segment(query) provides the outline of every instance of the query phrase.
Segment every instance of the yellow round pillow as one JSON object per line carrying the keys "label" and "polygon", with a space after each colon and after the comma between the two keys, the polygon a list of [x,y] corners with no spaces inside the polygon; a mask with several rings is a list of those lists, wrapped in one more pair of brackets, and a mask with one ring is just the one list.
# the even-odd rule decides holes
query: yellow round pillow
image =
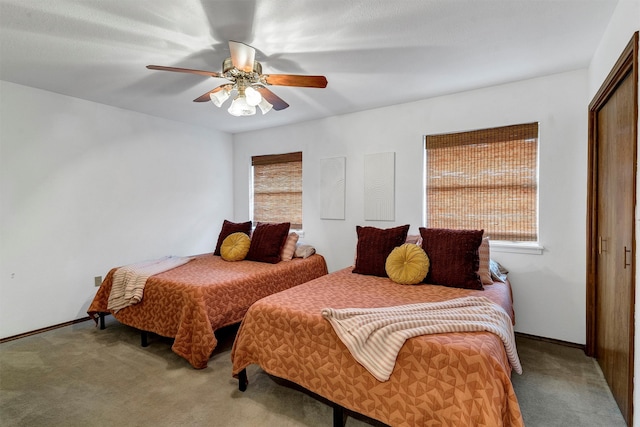
{"label": "yellow round pillow", "polygon": [[246,256],[249,250],[251,241],[248,235],[242,232],[238,232],[228,235],[223,241],[220,249],[221,257],[227,261],[239,261],[245,259]]}
{"label": "yellow round pillow", "polygon": [[430,263],[427,254],[420,246],[410,243],[406,243],[393,249],[386,260],[385,267],[386,272],[390,279],[397,283],[411,285],[420,283],[426,277],[429,270]]}

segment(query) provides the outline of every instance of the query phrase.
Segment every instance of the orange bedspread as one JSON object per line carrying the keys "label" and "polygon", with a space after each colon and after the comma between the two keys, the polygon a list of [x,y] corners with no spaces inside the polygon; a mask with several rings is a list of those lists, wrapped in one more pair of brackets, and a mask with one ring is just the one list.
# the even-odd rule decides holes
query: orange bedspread
{"label": "orange bedspread", "polygon": [[393,426],[523,426],[523,421],[510,378],[511,368],[501,339],[490,332],[466,332],[429,335],[410,338],[400,350],[393,373],[388,381],[380,382],[355,360],[321,314],[322,308],[383,307],[421,302],[438,301],[471,295],[484,296],[499,304],[513,317],[510,285],[498,282],[485,287],[483,292],[429,285],[411,286],[397,284],[386,278],[354,274],[347,268],[258,301],[248,311],[238,333],[232,353],[234,376],[250,364],[257,364],[268,373],[291,381],[346,408]]}
{"label": "orange bedspread", "polygon": [[[317,254],[305,259],[295,258],[290,261],[273,264],[250,261],[227,262],[211,254],[202,254],[186,264],[168,271],[150,277],[146,284],[142,301],[112,314],[120,323],[167,337],[176,338],[171,349],[177,354],[185,358],[195,369],[205,368],[209,358],[217,343],[214,331],[222,327],[240,322],[251,304],[263,297],[292,287],[326,274],[327,270],[325,259]],[[89,315],[93,317],[98,313],[108,313],[107,305],[115,268],[108,273],[88,310]]]}

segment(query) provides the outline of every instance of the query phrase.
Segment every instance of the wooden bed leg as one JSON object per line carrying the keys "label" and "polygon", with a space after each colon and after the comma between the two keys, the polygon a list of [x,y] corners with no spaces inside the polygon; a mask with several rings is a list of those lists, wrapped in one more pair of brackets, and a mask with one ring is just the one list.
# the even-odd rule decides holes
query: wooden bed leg
{"label": "wooden bed leg", "polygon": [[335,404],[333,407],[333,427],[343,427],[345,426],[346,418],[343,407],[339,405]]}
{"label": "wooden bed leg", "polygon": [[106,314],[104,313],[98,313],[99,317],[100,330],[104,330],[106,328],[105,323],[105,318]]}
{"label": "wooden bed leg", "polygon": [[246,391],[248,382],[247,377],[246,369],[242,369],[238,374],[239,386],[238,386],[240,391],[242,392]]}
{"label": "wooden bed leg", "polygon": [[141,331],[141,346],[143,347],[147,347],[148,345],[148,332],[146,331]]}

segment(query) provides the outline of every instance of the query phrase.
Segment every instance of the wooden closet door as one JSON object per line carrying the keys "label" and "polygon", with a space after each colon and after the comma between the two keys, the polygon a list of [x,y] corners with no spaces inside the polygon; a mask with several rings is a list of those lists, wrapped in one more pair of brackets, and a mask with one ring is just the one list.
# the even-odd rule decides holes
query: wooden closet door
{"label": "wooden closet door", "polygon": [[589,147],[587,245],[587,332],[586,353],[596,358],[608,383],[614,397],[628,425],[633,424],[634,328],[635,300],[635,219],[638,128],[638,47],[639,33],[636,32],[589,106]]}
{"label": "wooden closet door", "polygon": [[597,340],[596,357],[626,420],[630,422],[632,365],[633,297],[633,244],[635,185],[634,167],[636,142],[632,140],[633,106],[632,77],[630,73],[598,113],[598,217],[597,221],[598,235],[598,252],[596,287],[597,303],[596,322]]}

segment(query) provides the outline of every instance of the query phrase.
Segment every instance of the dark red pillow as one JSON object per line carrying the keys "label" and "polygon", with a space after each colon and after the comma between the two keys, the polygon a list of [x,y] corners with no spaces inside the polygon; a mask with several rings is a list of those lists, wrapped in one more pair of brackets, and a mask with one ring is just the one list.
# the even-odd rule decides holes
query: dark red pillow
{"label": "dark red pillow", "polygon": [[426,283],[468,289],[482,290],[483,288],[478,272],[479,266],[479,247],[482,241],[483,230],[461,230],[430,228],[420,227],[420,233],[423,239],[422,247],[429,258],[430,264],[429,271],[424,281]]}
{"label": "dark red pillow", "polygon": [[290,222],[284,223],[258,223],[252,234],[249,251],[245,259],[249,260],[277,264],[281,259],[280,253],[284,245],[290,229]]}
{"label": "dark red pillow", "polygon": [[353,273],[383,277],[388,277],[385,268],[386,259],[394,248],[401,245],[405,242],[410,225],[409,224],[392,228],[386,229],[364,226],[366,227],[356,226],[357,237],[358,236],[355,267]]}
{"label": "dark red pillow", "polygon": [[220,250],[222,243],[226,237],[236,232],[242,232],[250,236],[252,223],[253,222],[249,221],[241,223],[234,223],[229,221],[225,219],[223,222],[222,228],[218,238],[217,244],[213,255],[220,255]]}

